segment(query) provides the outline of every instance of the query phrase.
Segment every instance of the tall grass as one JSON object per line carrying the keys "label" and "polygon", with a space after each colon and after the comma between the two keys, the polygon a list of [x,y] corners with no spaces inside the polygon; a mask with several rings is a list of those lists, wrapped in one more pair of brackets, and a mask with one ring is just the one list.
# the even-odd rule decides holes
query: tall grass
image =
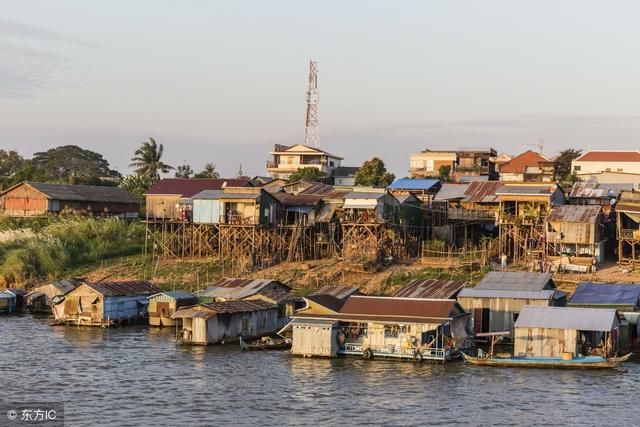
{"label": "tall grass", "polygon": [[17,238],[0,241],[0,285],[6,286],[41,278],[54,278],[61,277],[67,269],[102,260],[110,257],[131,255],[140,252],[144,241],[144,228],[140,222],[129,222],[114,218],[67,217],[48,220],[47,224],[40,221],[31,224],[27,222],[19,222],[20,230],[33,230],[35,233],[16,233]]}

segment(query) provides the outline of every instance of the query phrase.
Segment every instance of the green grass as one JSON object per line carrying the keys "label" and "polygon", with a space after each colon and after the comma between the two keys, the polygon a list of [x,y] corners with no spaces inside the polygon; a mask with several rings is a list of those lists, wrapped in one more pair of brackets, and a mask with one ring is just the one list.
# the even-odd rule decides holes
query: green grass
{"label": "green grass", "polygon": [[0,222],[0,230],[5,231],[14,229],[31,230],[36,234],[0,242],[0,284],[7,286],[45,278],[52,279],[62,277],[68,269],[97,262],[103,259],[119,256],[126,256],[140,253],[144,242],[144,226],[138,221],[131,222],[113,218],[96,218],[73,216],[74,217],[45,218],[30,220],[17,220],[3,218]]}

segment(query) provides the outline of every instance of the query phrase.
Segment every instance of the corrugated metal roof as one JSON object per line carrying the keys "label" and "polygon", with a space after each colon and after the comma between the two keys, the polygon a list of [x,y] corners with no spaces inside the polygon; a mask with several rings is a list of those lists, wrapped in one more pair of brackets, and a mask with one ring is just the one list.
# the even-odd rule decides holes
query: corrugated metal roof
{"label": "corrugated metal roof", "polygon": [[498,195],[551,195],[556,190],[557,184],[542,184],[540,185],[504,185],[499,188],[496,193]]}
{"label": "corrugated metal roof", "polygon": [[324,223],[331,222],[338,207],[338,204],[324,204],[316,216],[315,223]]}
{"label": "corrugated metal roof", "polygon": [[181,197],[190,197],[204,190],[219,190],[226,187],[243,187],[252,186],[251,181],[247,179],[214,179],[184,178],[163,178],[148,189],[144,195],[177,195]]}
{"label": "corrugated metal roof", "polygon": [[221,198],[222,194],[224,194],[224,190],[203,190],[192,196],[192,199],[197,200],[217,200]]}
{"label": "corrugated metal roof", "polygon": [[635,307],[640,306],[640,285],[634,284],[612,284],[602,283],[580,282],[577,287],[574,294],[568,304],[571,305],[598,305],[621,306],[631,306]]}
{"label": "corrugated metal roof", "polygon": [[465,286],[466,282],[458,281],[448,281],[432,279],[420,280],[416,279],[416,280],[411,281],[392,295],[395,297],[414,298],[433,299],[449,299],[454,298],[459,291]]}
{"label": "corrugated metal roof", "polygon": [[482,182],[490,180],[488,175],[482,175],[478,176],[474,175],[464,175],[458,177],[458,181],[461,183]]}
{"label": "corrugated metal roof", "polygon": [[223,278],[213,283],[206,289],[198,293],[199,297],[221,298],[240,299],[257,293],[270,284],[275,282],[282,286],[287,286],[273,279],[251,279],[229,278]]}
{"label": "corrugated metal roof", "polygon": [[297,194],[292,194],[284,192],[272,193],[272,195],[277,199],[285,206],[314,206],[321,202],[323,196],[315,194],[305,194],[301,193]]}
{"label": "corrugated metal roof", "polygon": [[151,295],[161,292],[163,291],[148,281],[123,281],[121,282],[109,282],[85,283],[88,287],[105,296],[123,296],[146,295]]}
{"label": "corrugated metal roof", "polygon": [[616,328],[619,323],[615,309],[564,307],[530,306],[523,306],[515,323],[515,328],[545,328],[564,329],[586,331],[610,331]]}
{"label": "corrugated metal roof", "polygon": [[352,199],[378,199],[384,196],[386,194],[383,192],[368,192],[356,191],[352,191],[345,195],[344,198],[345,200]]}
{"label": "corrugated metal roof", "polygon": [[443,318],[423,316],[397,315],[375,315],[369,314],[365,315],[357,314],[345,314],[341,313],[327,314],[318,314],[306,313],[303,311],[294,314],[292,318],[301,318],[322,319],[343,321],[360,322],[394,323],[403,323],[401,324],[418,323],[443,324],[447,322],[450,318]]}
{"label": "corrugated metal roof", "polygon": [[334,188],[330,185],[326,184],[312,181],[313,182],[309,182],[309,187],[299,192],[299,194],[314,195],[325,195],[330,193]]}
{"label": "corrugated metal roof", "polygon": [[51,285],[58,291],[58,295],[63,295],[69,292],[74,289],[81,284],[85,282],[85,280],[81,278],[69,278],[67,279],[63,279],[52,282]]}
{"label": "corrugated metal roof", "polygon": [[447,319],[452,315],[456,304],[455,300],[442,299],[444,300],[389,297],[350,296],[340,310],[340,314],[362,315],[369,316],[400,316],[415,317]]}
{"label": "corrugated metal roof", "polygon": [[595,223],[598,221],[601,210],[601,206],[597,205],[561,205],[553,208],[547,218],[548,222],[567,222],[590,223]]}
{"label": "corrugated metal roof", "polygon": [[220,199],[223,200],[235,199],[250,200],[257,200],[261,195],[261,193],[247,193],[237,192],[239,193],[224,192],[224,193],[220,195]]}
{"label": "corrugated metal roof", "polygon": [[498,203],[498,198],[496,194],[497,190],[504,184],[499,181],[488,181],[486,182],[471,182],[465,192],[466,197],[465,202],[480,203]]}
{"label": "corrugated metal roof", "polygon": [[159,295],[165,295],[178,301],[189,300],[195,300],[197,303],[197,298],[195,295],[188,293],[187,292],[178,290],[179,291],[164,291],[160,293],[151,296],[148,298],[152,298]]}
{"label": "corrugated metal roof", "polygon": [[348,195],[351,191],[349,190],[339,189],[335,189],[323,196],[323,200],[330,201],[330,200],[335,201],[343,201],[347,194]]}
{"label": "corrugated metal roof", "polygon": [[591,182],[575,182],[569,194],[569,198],[601,198],[618,197],[619,193],[624,190],[630,191],[634,188],[632,183],[618,183],[614,184]]}
{"label": "corrugated metal roof", "polygon": [[282,289],[272,289],[258,292],[258,294],[262,295],[268,298],[277,303],[292,302],[290,301],[302,300],[293,294],[289,291],[286,291]]}
{"label": "corrugated metal roof", "polygon": [[397,180],[387,187],[388,189],[407,190],[428,190],[430,189],[439,183],[439,179],[422,179],[402,178]]}
{"label": "corrugated metal roof", "polygon": [[555,288],[551,273],[523,272],[505,272],[491,271],[476,285],[475,289],[494,290],[536,291]]}
{"label": "corrugated metal roof", "polygon": [[563,292],[551,290],[529,291],[507,290],[481,289],[471,288],[463,288],[457,296],[459,298],[496,298],[519,299],[543,300],[558,299],[566,294]]}
{"label": "corrugated metal roof", "polygon": [[172,315],[172,319],[181,318],[209,318],[221,314],[229,314],[260,311],[265,310],[277,309],[277,305],[260,300],[243,300],[241,301],[232,301],[205,303],[179,309]]}
{"label": "corrugated metal roof", "polygon": [[345,299],[352,295],[360,294],[359,290],[355,287],[335,285],[326,285],[309,294],[313,296],[322,295],[329,295],[341,299]]}
{"label": "corrugated metal roof", "polygon": [[141,200],[128,191],[118,187],[97,186],[83,185],[75,185],[35,182],[27,181],[10,188],[1,194],[4,194],[19,186],[26,184],[46,195],[48,199],[67,201],[80,201],[95,202],[116,203],[133,204],[140,203]]}
{"label": "corrugated metal roof", "polygon": [[435,195],[434,200],[438,200],[440,201],[461,199],[465,198],[465,194],[470,184],[447,183],[443,183],[437,194]]}

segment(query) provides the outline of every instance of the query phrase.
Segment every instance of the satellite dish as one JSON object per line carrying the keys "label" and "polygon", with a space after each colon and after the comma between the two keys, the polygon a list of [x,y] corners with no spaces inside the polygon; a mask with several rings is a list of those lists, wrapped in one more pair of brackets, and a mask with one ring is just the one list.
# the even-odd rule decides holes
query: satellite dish
{"label": "satellite dish", "polygon": [[610,205],[612,206],[616,204],[617,202],[615,198],[614,198],[610,200]]}

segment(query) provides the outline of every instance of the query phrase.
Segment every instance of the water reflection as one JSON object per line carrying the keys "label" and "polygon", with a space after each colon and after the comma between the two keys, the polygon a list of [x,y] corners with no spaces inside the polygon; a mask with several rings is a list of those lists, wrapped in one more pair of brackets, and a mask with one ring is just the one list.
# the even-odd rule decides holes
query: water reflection
{"label": "water reflection", "polygon": [[285,352],[240,352],[237,345],[201,347],[175,345],[173,328],[160,329],[137,326],[111,329],[50,327],[47,319],[27,316],[0,317],[1,336],[0,371],[3,378],[3,399],[23,401],[62,399],[66,405],[68,425],[161,425],[276,424],[299,425],[360,424],[514,424],[575,423],[613,425],[636,425],[640,410],[630,397],[640,378],[640,366],[637,362],[625,364],[623,369],[612,371],[573,371],[506,369],[466,366],[461,363],[419,364],[395,361],[350,359],[313,359],[294,357]]}

